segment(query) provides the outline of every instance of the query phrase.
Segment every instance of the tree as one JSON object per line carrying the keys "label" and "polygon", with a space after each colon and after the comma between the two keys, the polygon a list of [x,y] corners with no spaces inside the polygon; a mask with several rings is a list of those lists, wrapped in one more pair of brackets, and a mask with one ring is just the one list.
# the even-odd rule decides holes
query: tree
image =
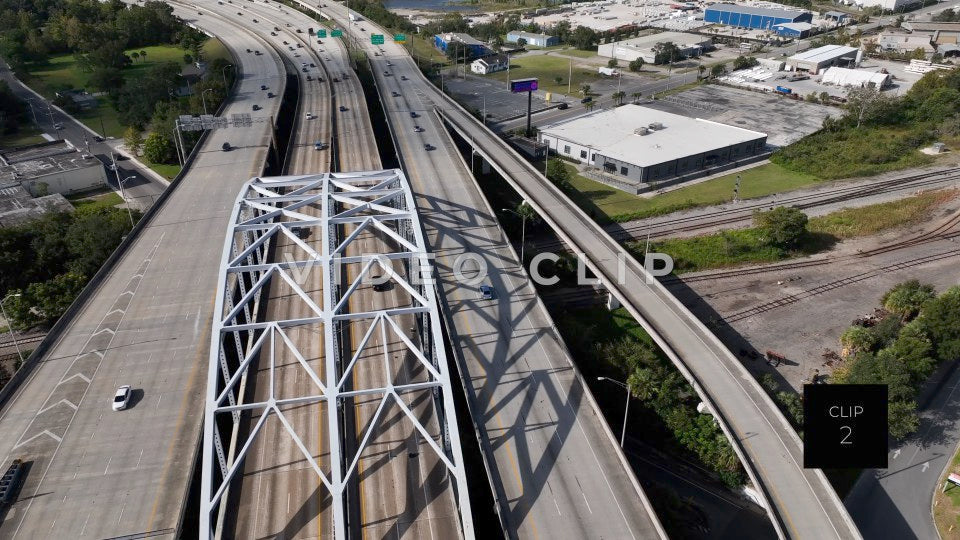
{"label": "tree", "polygon": [[911,319],[917,315],[924,304],[935,297],[933,285],[922,284],[917,280],[910,280],[896,285],[884,294],[881,300],[882,305],[886,310],[899,316],[904,321]]}
{"label": "tree", "polygon": [[806,237],[808,217],[799,209],[781,206],[767,212],[755,212],[754,217],[755,225],[765,230],[766,235],[770,243],[781,248],[792,248],[796,246]]}
{"label": "tree", "polygon": [[521,37],[517,39],[516,43],[518,47],[523,47],[527,44],[527,40],[526,39]]}
{"label": "tree", "polygon": [[145,61],[146,61],[147,53],[145,50],[141,50],[140,53],[140,57]]}
{"label": "tree", "polygon": [[579,26],[571,33],[570,41],[577,49],[584,50],[588,50],[592,49],[597,40],[597,33],[593,30],[584,26]]}
{"label": "tree", "polygon": [[580,86],[580,91],[581,95],[585,96],[589,95],[592,86],[586,83],[582,83]]}
{"label": "tree", "polygon": [[133,51],[130,55],[134,62],[135,62],[140,58],[140,54],[136,51]]}
{"label": "tree", "polygon": [[183,60],[184,64],[192,64],[194,60],[194,57],[190,54],[188,53],[183,55]]}
{"label": "tree", "polygon": [[960,357],[960,286],[954,286],[936,298],[928,301],[922,306],[920,318],[921,324],[935,346],[936,357],[941,361],[953,361]]}
{"label": "tree", "polygon": [[607,62],[607,67],[612,69],[618,67],[618,61],[616,58],[612,58]]}
{"label": "tree", "polygon": [[612,94],[612,98],[616,101],[618,105],[622,105],[626,94],[624,91],[619,91]]}
{"label": "tree", "polygon": [[555,185],[562,190],[566,191],[571,188],[570,181],[570,173],[563,161],[559,159],[552,159],[547,166],[547,178]]}
{"label": "tree", "polygon": [[733,61],[733,69],[734,71],[743,69],[747,69],[755,66],[759,64],[759,61],[755,57],[749,56],[745,56],[741,55]]}
{"label": "tree", "polygon": [[831,100],[830,98],[830,94],[828,92],[824,91],[819,94],[819,99],[822,104],[829,104]]}
{"label": "tree", "polygon": [[877,339],[875,334],[868,328],[856,325],[850,327],[840,335],[839,341],[842,346],[852,352],[863,352],[872,350],[877,345]]}
{"label": "tree", "polygon": [[140,155],[144,142],[144,140],[139,129],[134,126],[129,126],[125,132],[124,137],[125,145],[128,150],[135,155]]}
{"label": "tree", "polygon": [[701,64],[697,67],[698,73],[698,80],[700,80],[707,69],[707,67]]}
{"label": "tree", "polygon": [[724,75],[726,72],[726,63],[720,63],[712,66],[711,69],[711,76],[715,78]]}
{"label": "tree", "polygon": [[143,146],[143,156],[153,163],[171,163],[176,159],[174,144],[166,134],[154,131],[145,140]]}
{"label": "tree", "polygon": [[629,63],[628,67],[631,72],[640,72],[645,64],[643,58],[638,58],[634,60]]}
{"label": "tree", "polygon": [[554,78],[554,82],[558,85],[559,85],[562,83],[563,79],[563,77],[559,76],[555,76]]}
{"label": "tree", "polygon": [[913,433],[919,428],[919,417],[917,413],[917,404],[914,400],[902,401],[893,401],[888,404],[888,426],[889,434],[895,439],[900,440]]}
{"label": "tree", "polygon": [[111,92],[120,89],[124,83],[124,78],[120,69],[112,67],[96,67],[88,80],[89,85],[95,89],[107,92]]}
{"label": "tree", "polygon": [[596,102],[592,101],[587,101],[589,102],[583,103],[584,107],[587,111],[591,111],[597,106]]}
{"label": "tree", "polygon": [[637,91],[630,94],[633,99],[634,103],[640,102],[639,101],[642,96],[642,92]]}
{"label": "tree", "polygon": [[847,93],[847,109],[852,116],[856,121],[856,127],[859,128],[864,122],[868,122],[874,119],[890,100],[877,89],[872,87],[855,88]]}
{"label": "tree", "polygon": [[656,43],[651,50],[654,54],[654,64],[671,64],[675,61],[683,58],[684,56],[677,45],[670,41]]}

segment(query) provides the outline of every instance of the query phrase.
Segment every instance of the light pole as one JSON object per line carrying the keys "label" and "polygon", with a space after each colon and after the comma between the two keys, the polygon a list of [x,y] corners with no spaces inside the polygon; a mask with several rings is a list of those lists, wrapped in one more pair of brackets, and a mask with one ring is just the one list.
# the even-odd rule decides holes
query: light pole
{"label": "light pole", "polygon": [[29,98],[31,99],[27,99],[28,104],[30,107],[34,120],[35,124],[39,127],[39,122],[37,118],[35,108],[34,110],[33,104],[34,98]]}
{"label": "light pole", "polygon": [[225,70],[229,68],[233,68],[233,64],[228,64],[222,68],[221,71],[223,82],[226,90],[227,84],[225,74]]}
{"label": "light pole", "polygon": [[3,303],[9,299],[15,297],[20,297],[22,296],[19,292],[14,294],[9,294],[2,300],[0,300],[0,312],[7,323],[9,332],[13,341],[16,350],[21,363],[23,362],[23,356],[18,343],[12,326],[12,322],[7,318],[5,311],[3,308]]}
{"label": "light pole", "polygon": [[127,207],[128,215],[132,229],[134,226],[134,222],[132,218],[132,213],[130,208],[130,204],[127,200],[124,189],[123,184],[127,181],[137,177],[134,175],[125,178],[119,181],[119,186],[121,191],[121,195],[125,202]]}
{"label": "light pole", "polygon": [[[521,217],[522,221],[521,253],[521,266],[524,264],[525,258],[524,259],[525,251],[525,225],[527,217],[525,214],[521,214],[514,210],[506,208],[501,209],[506,212],[509,212],[519,217]],[[521,203],[521,206],[527,205],[525,201]]]}
{"label": "light pole", "polygon": [[626,429],[631,395],[629,385],[620,381],[606,377],[601,376],[597,377],[597,381],[608,381],[620,386],[626,390],[626,402],[620,444],[622,450],[624,446]]}
{"label": "light pole", "polygon": [[207,88],[201,92],[201,96],[204,110],[204,114],[207,115],[208,113],[206,104],[205,99],[205,93],[213,91],[213,88]]}

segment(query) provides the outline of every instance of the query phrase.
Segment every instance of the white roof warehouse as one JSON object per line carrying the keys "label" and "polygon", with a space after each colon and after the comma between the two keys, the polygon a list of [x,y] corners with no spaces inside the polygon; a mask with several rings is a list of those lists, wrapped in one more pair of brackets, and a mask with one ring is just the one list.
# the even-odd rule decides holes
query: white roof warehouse
{"label": "white roof warehouse", "polygon": [[538,134],[540,142],[548,145],[554,153],[597,167],[618,181],[637,187],[643,184],[653,185],[666,180],[703,175],[708,169],[744,160],[765,152],[767,134],[697,118],[691,118],[633,104],[589,114],[579,118],[543,127]]}

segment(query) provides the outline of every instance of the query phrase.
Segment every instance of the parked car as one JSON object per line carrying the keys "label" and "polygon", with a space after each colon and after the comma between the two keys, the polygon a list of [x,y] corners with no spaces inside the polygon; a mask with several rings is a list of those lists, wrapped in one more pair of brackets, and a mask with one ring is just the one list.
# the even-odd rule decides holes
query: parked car
{"label": "parked car", "polygon": [[123,385],[118,388],[112,402],[112,409],[115,411],[120,411],[126,409],[129,403],[131,395],[131,387],[128,385]]}

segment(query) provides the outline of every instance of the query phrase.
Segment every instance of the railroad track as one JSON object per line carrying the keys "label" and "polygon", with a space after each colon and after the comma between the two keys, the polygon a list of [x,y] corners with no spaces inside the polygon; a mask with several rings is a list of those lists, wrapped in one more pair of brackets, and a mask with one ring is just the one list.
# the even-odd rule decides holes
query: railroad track
{"label": "railroad track", "polygon": [[960,237],[960,231],[951,231],[960,224],[960,212],[946,220],[935,228],[908,239],[872,249],[837,257],[821,258],[757,267],[716,271],[683,277],[677,276],[666,276],[660,280],[666,284],[678,281],[682,281],[686,283],[740,276],[760,274],[819,266],[839,262],[866,258],[928,243],[935,241]]}
{"label": "railroad track", "polygon": [[[833,195],[825,198],[823,193],[790,196],[778,200],[772,206],[770,202],[761,203],[757,202],[745,204],[733,210],[718,210],[691,216],[684,216],[661,221],[654,225],[643,225],[639,224],[617,227],[608,226],[604,228],[612,237],[619,241],[639,240],[645,237],[649,231],[650,238],[658,238],[679,233],[692,232],[740,222],[750,217],[753,211],[775,206],[789,206],[803,210],[819,206],[852,200],[866,196],[909,188],[918,189],[939,184],[951,180],[960,180],[960,167],[890,179],[868,185],[841,187],[834,190]],[[536,244],[538,249],[547,251],[565,248],[559,240]],[[650,232],[651,226],[661,230]]]}
{"label": "railroad track", "polygon": [[928,263],[960,255],[960,248],[946,251],[910,260],[896,263],[836,280],[790,295],[731,314],[724,317],[727,322],[734,322],[796,303],[802,300],[815,296],[852,284],[860,282],[885,273],[901,270]]}
{"label": "railroad track", "polygon": [[[46,336],[46,334],[42,335],[36,336],[29,336],[21,338],[17,337],[16,344],[22,349],[29,345],[41,342]],[[0,350],[8,348],[13,348],[14,344],[13,340],[7,339],[0,342]],[[9,333],[6,333],[5,337],[9,338]]]}

